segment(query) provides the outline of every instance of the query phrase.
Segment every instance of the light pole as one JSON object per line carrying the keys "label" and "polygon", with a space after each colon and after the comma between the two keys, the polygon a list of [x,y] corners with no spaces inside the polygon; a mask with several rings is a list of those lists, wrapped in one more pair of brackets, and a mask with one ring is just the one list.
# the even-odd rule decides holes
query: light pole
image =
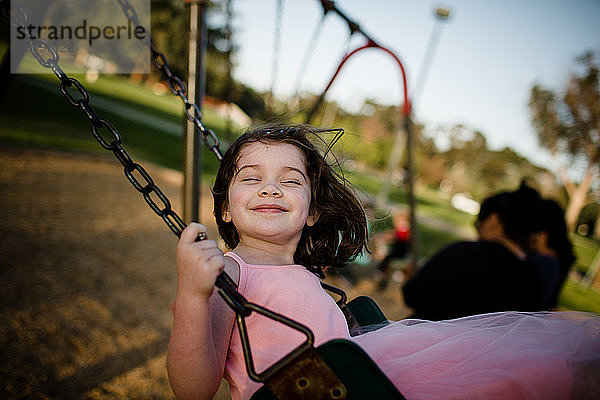
{"label": "light pole", "polygon": [[[377,197],[377,203],[378,207],[383,207],[387,202],[393,174],[401,160],[403,155],[403,149],[406,149],[407,166],[406,171],[406,182],[409,212],[409,217],[411,233],[410,248],[411,258],[410,262],[411,268],[416,269],[418,265],[417,225],[415,212],[416,204],[414,189],[416,170],[414,163],[414,146],[415,142],[414,131],[411,127],[410,112],[405,114],[401,126],[397,127],[394,143],[388,161],[387,175],[382,185],[380,192]],[[426,50],[426,56],[421,68],[418,78],[418,82],[412,98],[412,107],[414,110],[414,104],[421,92],[433,54],[441,32],[440,23],[435,24],[435,25]],[[449,9],[439,7],[435,11],[435,15],[438,21],[445,21],[450,15]]]}
{"label": "light pole", "polygon": [[417,80],[413,94],[413,107],[415,107],[417,101],[419,100],[424,88],[424,85],[430,69],[435,51],[440,38],[443,24],[450,16],[450,12],[449,8],[437,7],[434,13],[436,20],[429,40],[421,67],[417,76]]}

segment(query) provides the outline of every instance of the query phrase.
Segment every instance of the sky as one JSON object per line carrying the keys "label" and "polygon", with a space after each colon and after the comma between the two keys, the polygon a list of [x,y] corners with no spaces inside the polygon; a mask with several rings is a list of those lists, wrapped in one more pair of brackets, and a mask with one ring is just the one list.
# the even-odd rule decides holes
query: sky
{"label": "sky", "polygon": [[[496,150],[509,146],[535,163],[552,169],[550,157],[538,144],[527,106],[530,88],[536,84],[561,92],[575,67],[575,58],[591,49],[600,57],[600,0],[448,0],[444,2],[421,0],[336,0],[335,5],[376,41],[399,57],[406,72],[408,94],[413,104],[413,117],[431,129],[462,124],[485,135],[489,146]],[[233,36],[238,49],[233,77],[258,90],[269,90],[273,85],[275,96],[292,96],[297,90],[321,93],[345,52],[365,43],[359,33],[349,40],[347,24],[334,13],[329,13],[324,20],[320,0],[283,0],[278,51],[275,51],[277,11],[277,0],[234,0]],[[357,111],[366,98],[381,104],[403,104],[403,81],[398,64],[388,55],[378,49],[369,49],[358,54],[348,61],[327,95],[327,100],[334,100],[350,111]],[[434,16],[437,6],[450,9],[450,17],[442,22]],[[319,42],[307,53],[312,36],[320,23]],[[431,62],[424,62],[428,54]]]}

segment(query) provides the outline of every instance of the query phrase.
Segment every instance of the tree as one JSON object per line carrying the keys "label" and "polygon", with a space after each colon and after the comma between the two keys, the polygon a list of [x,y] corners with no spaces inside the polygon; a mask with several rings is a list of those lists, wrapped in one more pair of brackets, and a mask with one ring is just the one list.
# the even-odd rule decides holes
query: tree
{"label": "tree", "polygon": [[561,97],[552,91],[535,84],[530,91],[529,107],[531,114],[531,121],[537,133],[540,145],[549,150],[553,156],[562,155],[567,156],[573,165],[579,164],[583,165],[582,177],[579,183],[575,183],[568,175],[563,167],[560,173],[560,177],[568,193],[569,200],[566,212],[567,224],[570,230],[574,229],[579,214],[585,203],[593,183],[599,177],[600,147],[600,94],[598,65],[593,53],[589,52],[577,59],[578,65],[584,69],[572,74]]}

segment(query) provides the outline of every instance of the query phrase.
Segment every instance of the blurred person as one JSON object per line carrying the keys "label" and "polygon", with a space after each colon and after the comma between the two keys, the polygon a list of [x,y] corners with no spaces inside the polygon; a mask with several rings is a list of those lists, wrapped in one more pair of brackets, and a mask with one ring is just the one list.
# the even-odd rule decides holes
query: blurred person
{"label": "blurred person", "polygon": [[404,259],[407,255],[411,234],[408,210],[396,206],[393,211],[393,229],[386,233],[384,238],[391,242],[388,251],[385,257],[377,264],[376,269],[375,278],[378,282],[378,289],[383,290],[388,286],[391,275],[390,269],[392,261]]}
{"label": "blurred person", "polygon": [[444,248],[428,260],[403,287],[404,302],[414,310],[414,318],[433,320],[443,320],[471,315],[501,311],[533,311],[542,309],[542,286],[538,268],[527,260],[526,245],[529,238],[532,212],[540,200],[538,192],[524,184],[518,190],[511,192],[503,192],[490,196],[483,201],[475,224],[478,235],[478,241],[461,241]]}
{"label": "blurred person", "polygon": [[560,205],[555,201],[550,199],[544,199],[540,203],[535,213],[535,219],[529,239],[528,246],[529,260],[538,268],[542,280],[543,300],[542,307],[549,310],[557,306],[559,294],[571,268],[575,260],[572,244],[569,239],[564,212]]}

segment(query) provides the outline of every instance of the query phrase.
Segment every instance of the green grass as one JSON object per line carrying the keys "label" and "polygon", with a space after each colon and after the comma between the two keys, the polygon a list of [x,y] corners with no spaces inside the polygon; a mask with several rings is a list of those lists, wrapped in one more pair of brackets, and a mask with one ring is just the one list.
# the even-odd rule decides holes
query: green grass
{"label": "green grass", "polygon": [[[383,175],[370,174],[360,173],[352,171],[352,172],[345,171],[344,176],[355,186],[365,193],[373,194],[377,194],[383,182]],[[396,197],[396,202],[403,203],[407,202],[405,194],[396,189],[391,189],[389,198]]]}
{"label": "green grass", "polygon": [[420,260],[428,259],[438,251],[454,242],[462,240],[460,237],[447,232],[434,229],[424,225],[418,224],[419,247],[418,251]]}
{"label": "green grass", "polygon": [[600,243],[596,240],[575,234],[572,237],[572,242],[574,246],[574,251],[577,258],[574,268],[575,268],[582,273],[585,273],[588,269],[597,253],[600,247]]}
{"label": "green grass", "polygon": [[472,228],[475,218],[474,216],[462,211],[454,209],[450,204],[450,199],[440,195],[439,191],[435,191],[428,188],[424,188],[418,191],[419,205],[420,210],[427,214],[444,220],[452,223],[457,226],[465,228]]}
{"label": "green grass", "polygon": [[[585,287],[581,285],[573,278],[569,277],[559,297],[559,307],[572,310],[589,311],[600,313],[600,292],[591,287]],[[574,234],[572,237],[572,241],[577,259],[573,268],[576,271],[575,276],[582,276],[586,273],[595,257],[600,249],[600,243],[596,240]]]}
{"label": "green grass", "polygon": [[[182,100],[178,97],[172,95],[168,90],[164,93],[158,94],[148,85],[142,85],[121,75],[115,74],[105,74],[93,82],[87,82],[85,73],[71,73],[67,75],[80,81],[93,96],[99,96],[109,98],[118,106],[126,106],[140,111],[149,112],[161,118],[177,123],[181,122],[184,115],[184,108]],[[40,66],[34,58],[30,56],[25,58],[20,66],[21,70],[30,74],[25,76],[36,80],[37,85],[44,85],[50,89],[58,88],[59,82],[54,74]],[[225,130],[225,121],[210,109],[202,109],[202,122],[216,132],[221,132]],[[242,128],[235,125],[234,130]]]}
{"label": "green grass", "polygon": [[594,312],[596,313],[600,313],[600,292],[594,290],[590,288],[585,288],[569,277],[559,297],[559,308],[569,310]]}
{"label": "green grass", "polygon": [[[47,77],[31,76],[16,76],[11,82],[7,91],[0,101],[0,143],[6,145],[17,145],[41,148],[60,149],[106,154],[112,157],[111,152],[103,149],[96,141],[91,132],[91,124],[83,112],[69,104],[59,91],[59,82],[46,81]],[[109,120],[123,137],[123,145],[134,160],[145,160],[177,170],[181,170],[183,159],[182,151],[183,139],[176,134],[166,134],[164,130],[145,125],[141,126],[138,122],[109,110],[101,110],[94,107],[94,100],[100,98],[112,101],[111,97],[99,95],[92,91],[90,104],[101,118]],[[219,163],[210,153],[203,156],[203,167],[207,175],[213,176]],[[138,108],[150,115],[161,115],[156,110],[136,104]],[[182,123],[182,116],[172,116],[173,121]],[[122,100],[115,100],[114,107],[122,107]],[[106,129],[102,129],[102,134],[107,134]],[[218,135],[220,130],[215,127],[215,131]]]}

